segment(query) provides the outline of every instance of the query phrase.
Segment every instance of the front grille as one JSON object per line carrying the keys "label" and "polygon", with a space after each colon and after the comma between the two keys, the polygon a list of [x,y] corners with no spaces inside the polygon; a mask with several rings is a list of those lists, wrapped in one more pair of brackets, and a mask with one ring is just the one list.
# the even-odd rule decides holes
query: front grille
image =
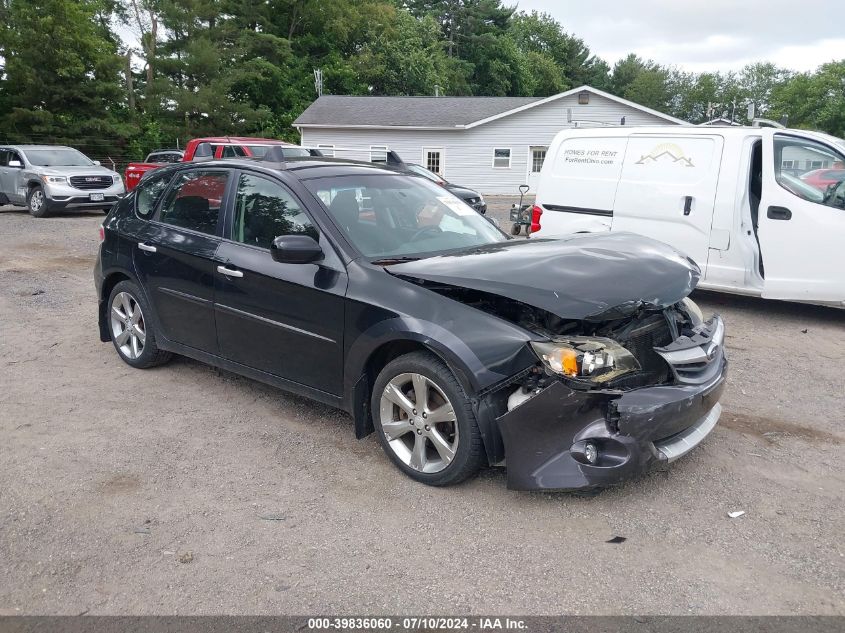
{"label": "front grille", "polygon": [[70,185],[78,189],[89,190],[102,189],[111,187],[114,181],[111,176],[71,176],[69,179]]}
{"label": "front grille", "polygon": [[653,348],[666,345],[672,342],[672,335],[665,317],[661,314],[652,316],[643,320],[626,333],[624,339],[620,339],[620,343],[634,355],[642,369],[639,383],[644,377],[646,384],[660,384],[668,381],[670,374],[670,369],[667,363]]}

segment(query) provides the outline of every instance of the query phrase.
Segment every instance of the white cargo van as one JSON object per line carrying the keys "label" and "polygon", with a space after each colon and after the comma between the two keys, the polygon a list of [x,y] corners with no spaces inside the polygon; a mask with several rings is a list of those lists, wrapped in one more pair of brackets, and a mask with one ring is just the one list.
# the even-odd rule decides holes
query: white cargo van
{"label": "white cargo van", "polygon": [[558,133],[549,149],[539,178],[532,230],[537,238],[593,231],[629,231],[652,237],[672,245],[695,260],[702,270],[701,288],[773,298],[845,306],[845,183],[841,180],[845,159],[845,141],[822,133],[762,127],[689,127],[677,127],[569,129]]}

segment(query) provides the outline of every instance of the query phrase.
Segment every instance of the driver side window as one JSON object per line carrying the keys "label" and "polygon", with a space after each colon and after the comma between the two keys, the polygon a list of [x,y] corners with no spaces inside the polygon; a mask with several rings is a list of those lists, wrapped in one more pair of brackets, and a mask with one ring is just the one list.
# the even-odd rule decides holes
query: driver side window
{"label": "driver side window", "polygon": [[774,138],[774,166],[775,180],[780,186],[799,198],[821,205],[828,204],[843,179],[842,175],[845,168],[845,156],[825,145],[808,139],[778,133]]}

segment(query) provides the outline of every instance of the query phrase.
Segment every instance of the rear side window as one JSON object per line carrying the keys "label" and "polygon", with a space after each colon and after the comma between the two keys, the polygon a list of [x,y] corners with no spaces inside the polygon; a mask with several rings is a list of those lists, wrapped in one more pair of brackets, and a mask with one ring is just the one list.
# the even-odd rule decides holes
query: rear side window
{"label": "rear side window", "polygon": [[235,219],[232,236],[235,241],[268,249],[276,237],[286,235],[307,235],[319,240],[318,232],[307,215],[288,191],[281,185],[268,179],[248,174],[242,174],[239,179],[235,207]]}
{"label": "rear side window", "polygon": [[223,201],[229,176],[228,170],[191,170],[182,172],[176,176],[174,183],[166,195],[162,204],[159,218],[161,222],[214,236],[217,231],[219,211]]}
{"label": "rear side window", "polygon": [[144,219],[149,219],[152,215],[161,197],[170,181],[170,175],[152,178],[142,183],[137,187],[136,200],[136,212],[138,216]]}

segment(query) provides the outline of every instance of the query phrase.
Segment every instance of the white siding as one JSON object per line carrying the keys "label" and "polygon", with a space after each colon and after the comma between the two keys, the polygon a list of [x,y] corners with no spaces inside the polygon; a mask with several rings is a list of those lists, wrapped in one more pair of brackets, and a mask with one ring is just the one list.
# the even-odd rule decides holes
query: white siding
{"label": "white siding", "polygon": [[[386,145],[397,153],[407,162],[423,164],[422,148],[443,148],[443,176],[450,181],[475,189],[485,194],[516,194],[518,186],[526,182],[529,163],[529,147],[549,145],[557,132],[571,125],[567,123],[567,108],[572,108],[572,120],[619,124],[621,117],[626,116],[626,125],[673,125],[664,119],[591,93],[589,105],[578,105],[576,94],[466,130],[431,131],[419,130],[383,129],[302,128],[302,144],[311,147],[321,144],[333,144],[337,147],[363,148],[362,152],[336,152],[336,156],[364,160],[370,159],[368,150],[371,145]],[[507,169],[492,169],[493,148],[511,148],[511,167]]]}

